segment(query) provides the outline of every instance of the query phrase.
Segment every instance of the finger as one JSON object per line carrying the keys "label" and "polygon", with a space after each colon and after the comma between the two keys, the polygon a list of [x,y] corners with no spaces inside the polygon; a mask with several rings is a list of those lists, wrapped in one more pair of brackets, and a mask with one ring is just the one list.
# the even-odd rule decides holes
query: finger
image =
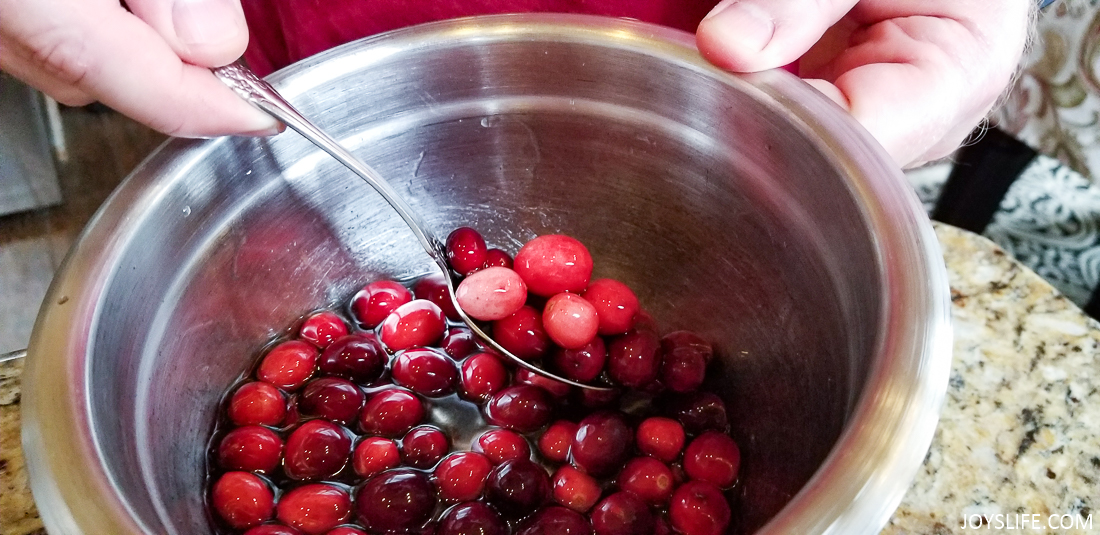
{"label": "finger", "polygon": [[0,37],[0,69],[65,105],[70,106],[81,106],[89,104],[97,100],[90,95],[69,83],[41,70],[26,58],[30,56],[29,52],[21,50],[19,45]]}
{"label": "finger", "polygon": [[243,54],[248,42],[248,33],[243,12],[239,0],[128,0],[127,4],[131,11],[157,32],[179,57],[188,63],[206,67],[222,66],[235,60]]}

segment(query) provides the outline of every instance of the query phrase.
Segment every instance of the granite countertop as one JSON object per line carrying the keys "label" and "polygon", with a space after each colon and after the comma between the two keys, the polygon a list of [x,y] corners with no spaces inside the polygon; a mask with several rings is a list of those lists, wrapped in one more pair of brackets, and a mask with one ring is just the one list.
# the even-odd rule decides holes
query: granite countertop
{"label": "granite countertop", "polygon": [[[1100,533],[1100,517],[1084,528],[1081,523],[1100,513],[1100,469],[1100,325],[986,239],[945,225],[936,227],[943,247],[951,286],[955,334],[953,367],[946,401],[931,450],[905,498],[882,533],[891,534],[969,533],[974,527],[996,532],[1017,528],[1039,533]],[[19,443],[19,377],[21,361],[0,365],[0,535],[22,535],[42,530],[29,490]]]}

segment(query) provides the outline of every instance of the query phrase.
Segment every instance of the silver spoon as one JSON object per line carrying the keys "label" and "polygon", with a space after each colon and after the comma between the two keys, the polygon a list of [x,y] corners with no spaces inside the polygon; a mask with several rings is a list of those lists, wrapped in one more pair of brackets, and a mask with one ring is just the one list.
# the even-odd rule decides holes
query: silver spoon
{"label": "silver spoon", "polygon": [[428,254],[442,271],[452,303],[464,323],[480,338],[501,354],[520,366],[536,374],[583,389],[606,391],[610,388],[584,384],[550,373],[519,358],[504,348],[478,326],[462,309],[455,297],[456,273],[451,270],[447,260],[443,243],[433,235],[419,216],[389,184],[379,173],[346,150],[334,139],[301,114],[268,83],[240,63],[234,63],[213,69],[214,74],[224,83],[245,100],[283,123],[329,154],[373,187],[397,212],[412,231]]}

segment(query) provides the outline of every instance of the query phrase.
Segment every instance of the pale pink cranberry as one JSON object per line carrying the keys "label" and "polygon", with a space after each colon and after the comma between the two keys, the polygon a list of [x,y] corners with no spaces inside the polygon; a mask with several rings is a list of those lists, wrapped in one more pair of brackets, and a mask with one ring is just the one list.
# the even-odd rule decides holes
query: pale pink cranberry
{"label": "pale pink cranberry", "polygon": [[405,464],[414,468],[425,469],[430,468],[440,461],[449,450],[449,442],[445,434],[437,428],[426,426],[420,426],[412,429],[404,436],[401,442],[401,454],[402,460]]}
{"label": "pale pink cranberry", "polygon": [[491,396],[504,387],[507,382],[507,372],[499,358],[492,353],[477,353],[467,358],[461,365],[461,392],[464,398],[479,402],[488,400]]}
{"label": "pale pink cranberry", "polygon": [[544,235],[527,242],[519,251],[515,257],[514,268],[527,284],[529,291],[537,295],[548,297],[561,292],[581,293],[587,286],[591,276],[593,264],[591,255],[581,242],[571,237],[563,235]]}
{"label": "pale pink cranberry", "polygon": [[492,248],[487,251],[485,260],[483,264],[483,268],[494,267],[494,266],[512,269],[514,266],[513,257],[506,252],[498,248]]}
{"label": "pale pink cranberry", "polygon": [[628,461],[619,474],[616,481],[618,486],[621,490],[631,492],[652,505],[661,505],[667,503],[672,493],[674,484],[673,474],[669,467],[660,461],[651,457],[638,457]]}
{"label": "pale pink cranberry", "polygon": [[549,506],[541,509],[520,523],[515,535],[592,535],[592,526],[588,519],[576,512],[566,508],[557,506]]}
{"label": "pale pink cranberry", "polygon": [[244,535],[302,535],[302,532],[293,528],[279,524],[261,524],[263,525],[256,526],[244,532]]}
{"label": "pale pink cranberry", "polygon": [[621,414],[609,411],[602,411],[590,415],[581,420],[571,448],[571,458],[574,466],[595,477],[612,475],[625,461],[633,447],[633,437],[632,430]]}
{"label": "pale pink cranberry", "polygon": [[452,453],[444,458],[434,470],[434,479],[440,498],[446,501],[466,501],[479,499],[484,489],[485,482],[493,466],[490,460],[483,454],[470,451]]}
{"label": "pale pink cranberry", "polygon": [[624,334],[634,327],[636,315],[640,309],[639,302],[636,296],[628,286],[616,280],[604,278],[592,281],[582,296],[594,307],[599,319],[599,334],[605,336]]}
{"label": "pale pink cranberry", "polygon": [[434,349],[428,348],[414,348],[402,351],[394,358],[391,371],[394,382],[424,396],[437,397],[451,393],[458,378],[458,371],[453,360],[444,354]]}
{"label": "pale pink cranberry", "polygon": [[277,426],[282,422],[286,414],[287,402],[282,393],[274,386],[266,382],[256,381],[242,385],[231,397],[228,408],[228,415],[231,421],[238,426],[251,425],[260,425]]}
{"label": "pale pink cranberry", "polygon": [[478,350],[478,344],[477,339],[471,330],[465,327],[455,327],[448,330],[441,343],[440,346],[450,357],[456,361],[461,361],[471,354]]}
{"label": "pale pink cranberry", "polygon": [[428,476],[423,473],[406,469],[397,469],[384,472],[368,480],[357,492],[355,500],[357,517],[361,525],[371,532],[396,533],[407,533],[422,527],[429,521],[435,511],[437,502],[436,493]]}
{"label": "pale pink cranberry", "polygon": [[269,351],[264,357],[257,371],[257,377],[262,380],[284,389],[293,391],[302,386],[313,374],[319,351],[311,345],[300,341],[288,341],[279,344]]}
{"label": "pale pink cranberry", "polygon": [[588,383],[598,377],[603,370],[606,362],[607,351],[603,338],[597,336],[584,346],[576,349],[555,348],[550,357],[550,366],[561,375],[569,379],[584,383]]}
{"label": "pale pink cranberry", "polygon": [[289,478],[297,480],[315,480],[330,477],[341,471],[347,462],[351,453],[352,441],[347,431],[333,423],[323,420],[309,420],[293,431],[289,436],[286,442],[284,465],[284,471]]}
{"label": "pale pink cranberry", "polygon": [[388,357],[381,343],[374,333],[363,333],[344,336],[337,339],[322,352],[318,360],[318,369],[325,374],[346,378],[360,384],[369,384],[379,379],[383,374]]}
{"label": "pale pink cranberry", "polygon": [[511,269],[500,267],[492,267],[479,270],[463,279],[455,291],[455,297],[465,313],[475,319],[483,321],[494,321],[512,315],[527,301],[527,289],[523,280]]}
{"label": "pale pink cranberry", "polygon": [[420,399],[414,394],[404,389],[391,388],[374,393],[369,397],[360,414],[359,421],[360,427],[364,433],[392,437],[402,436],[425,418],[426,411]]}
{"label": "pale pink cranberry", "polygon": [[351,303],[351,312],[353,317],[363,328],[372,329],[381,324],[384,319],[400,306],[411,301],[413,297],[412,293],[405,287],[397,282],[384,280],[370,283],[354,296]]}
{"label": "pale pink cranberry", "polygon": [[446,241],[445,250],[448,262],[453,270],[462,275],[466,275],[473,270],[482,266],[486,258],[487,246],[482,236],[476,230],[469,227],[460,227],[451,232]]}
{"label": "pale pink cranberry", "polygon": [[495,340],[505,349],[514,355],[524,360],[530,361],[538,358],[545,354],[550,347],[550,340],[542,323],[541,313],[533,307],[525,305],[510,316],[493,322],[492,333]]}
{"label": "pale pink cranberry", "polygon": [[649,331],[636,329],[625,334],[613,338],[608,345],[607,371],[610,378],[621,385],[631,388],[639,388],[649,385],[657,378],[660,368],[659,340],[655,333]]}
{"label": "pale pink cranberry", "polygon": [[514,380],[514,384],[525,384],[535,386],[543,389],[556,399],[560,399],[566,397],[572,390],[571,386],[558,380],[552,379],[526,369],[521,368],[516,370]]}
{"label": "pale pink cranberry", "polygon": [[550,425],[539,438],[537,443],[539,450],[544,458],[554,462],[561,463],[568,461],[570,448],[579,426],[575,423],[565,420],[558,420]]}
{"label": "pale pink cranberry", "polygon": [[266,483],[256,475],[246,472],[237,472],[224,473],[214,484],[211,495],[211,501],[214,509],[220,518],[233,528],[243,530],[258,525],[272,517],[274,512],[274,495]]}
{"label": "pale pink cranberry", "polygon": [[683,425],[686,432],[690,434],[698,434],[708,430],[712,430],[726,433],[729,429],[729,422],[725,403],[716,395],[709,392],[696,392],[674,398],[671,403],[672,413]]}
{"label": "pale pink cranberry", "polygon": [[539,429],[549,421],[553,407],[552,399],[546,391],[538,387],[527,385],[515,385],[499,391],[484,405],[484,414],[487,421],[491,424],[522,433],[526,433]]}
{"label": "pale pink cranberry", "polygon": [[418,346],[430,346],[442,338],[446,330],[446,324],[443,312],[438,306],[428,300],[416,299],[399,307],[383,321],[380,331],[380,340],[392,351],[398,351]]}
{"label": "pale pink cranberry", "polygon": [[553,477],[553,496],[555,501],[561,505],[580,513],[585,513],[595,505],[601,496],[602,490],[595,478],[569,465],[563,465],[557,469]]}
{"label": "pale pink cranberry", "polygon": [[655,517],[647,504],[638,497],[628,492],[619,492],[609,496],[598,503],[593,509],[590,516],[595,535],[627,535],[648,534],[652,533],[656,525]]}
{"label": "pale pink cranberry", "polygon": [[474,451],[482,453],[494,464],[499,464],[509,460],[530,458],[531,452],[530,446],[524,437],[512,431],[505,429],[492,429],[479,436],[472,446]]}
{"label": "pale pink cranberry", "polygon": [[543,311],[542,319],[544,328],[551,340],[559,346],[568,349],[579,349],[590,343],[597,336],[598,320],[595,308],[581,296],[570,293],[559,293],[551,297],[547,302]]}
{"label": "pale pink cranberry", "polygon": [[348,329],[341,318],[336,314],[330,311],[322,311],[313,314],[306,318],[299,331],[300,338],[322,349],[328,346],[334,340],[348,334]]}
{"label": "pale pink cranberry", "polygon": [[307,535],[322,535],[347,520],[351,511],[351,500],[347,492],[335,486],[326,484],[307,484],[293,489],[281,496],[277,506],[277,515],[278,520],[301,531]]}
{"label": "pale pink cranberry", "polygon": [[740,464],[740,452],[738,446],[732,438],[725,434],[713,431],[709,431],[700,435],[689,443],[684,453],[683,468],[690,478],[711,483],[721,488],[730,488],[736,480]]}
{"label": "pale pink cranberry", "polygon": [[467,502],[455,506],[444,513],[440,520],[437,535],[506,535],[510,533],[507,523],[489,506],[481,502]]}
{"label": "pale pink cranberry", "polygon": [[381,437],[366,437],[355,448],[352,459],[354,472],[362,477],[367,478],[383,471],[396,467],[400,464],[400,454],[397,443],[393,440]]}
{"label": "pale pink cranberry", "polygon": [[486,499],[502,516],[510,518],[521,518],[534,511],[549,500],[551,493],[550,477],[544,468],[528,459],[515,459],[504,462],[493,469],[486,482]]}
{"label": "pale pink cranberry", "polygon": [[313,380],[306,384],[298,399],[298,406],[301,413],[310,416],[318,416],[343,425],[348,425],[356,419],[365,400],[365,396],[361,389],[349,380],[333,377],[324,377]]}
{"label": "pale pink cranberry", "polygon": [[729,504],[719,488],[713,484],[701,481],[690,481],[677,488],[673,493],[668,515],[673,528],[679,533],[686,535],[722,535],[729,526],[731,514]]}
{"label": "pale pink cranberry", "polygon": [[221,440],[218,450],[218,465],[226,470],[263,472],[269,473],[275,469],[281,460],[283,451],[283,440],[273,431],[265,427],[253,425],[236,428],[231,431]]}
{"label": "pale pink cranberry", "polygon": [[645,454],[666,463],[671,463],[678,458],[685,442],[685,432],[680,423],[672,419],[663,417],[650,417],[640,423],[637,429],[637,444],[640,451]]}
{"label": "pale pink cranberry", "polygon": [[461,319],[456,310],[453,303],[451,293],[446,284],[446,282],[442,273],[435,273],[419,278],[413,287],[413,292],[416,299],[423,299],[428,300],[437,305],[443,312],[447,318],[456,321],[460,321]]}

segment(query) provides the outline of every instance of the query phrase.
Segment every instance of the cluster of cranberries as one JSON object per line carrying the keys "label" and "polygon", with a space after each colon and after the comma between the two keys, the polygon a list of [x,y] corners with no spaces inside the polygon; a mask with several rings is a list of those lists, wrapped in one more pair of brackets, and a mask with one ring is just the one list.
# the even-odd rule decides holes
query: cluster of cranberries
{"label": "cluster of cranberries", "polygon": [[[726,494],[737,480],[741,454],[730,433],[725,407],[716,395],[700,391],[712,349],[700,336],[682,330],[660,337],[628,286],[611,279],[590,280],[593,260],[582,244],[564,235],[538,237],[521,248],[514,259],[499,249],[488,249],[478,232],[465,227],[452,233],[446,245],[452,268],[465,276],[455,296],[468,315],[490,324],[494,338],[509,351],[575,380],[615,387],[608,391],[577,389],[512,366],[481,344],[458,320],[441,277],[423,277],[408,287],[393,281],[371,282],[352,298],[345,317],[327,309],[307,316],[294,336],[265,351],[252,377],[232,389],[212,449],[210,503],[220,526],[248,535],[350,535],[370,533],[404,533],[444,535],[571,534],[622,535],[664,534],[706,535],[726,532],[731,514]],[[455,417],[447,412],[456,406],[477,407],[479,430],[463,430],[474,439],[461,452],[445,429]]]}

